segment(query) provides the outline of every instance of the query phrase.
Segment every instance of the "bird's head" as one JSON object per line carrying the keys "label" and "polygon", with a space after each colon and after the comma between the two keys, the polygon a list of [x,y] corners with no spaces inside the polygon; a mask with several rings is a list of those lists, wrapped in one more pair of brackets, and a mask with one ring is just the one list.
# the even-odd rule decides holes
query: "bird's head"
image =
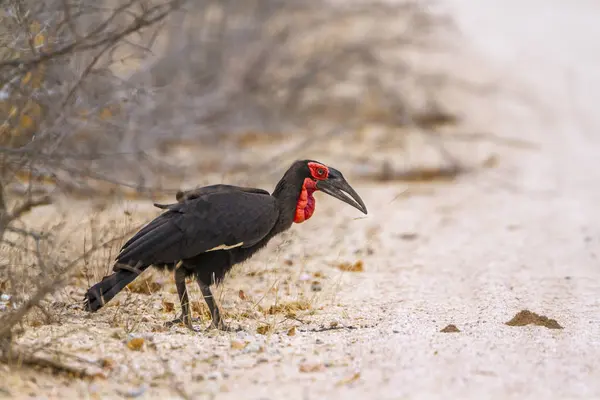
{"label": "bird's head", "polygon": [[349,184],[345,179],[341,172],[334,168],[313,160],[298,161],[290,168],[296,170],[298,180],[302,187],[297,202],[294,222],[299,223],[303,222],[311,217],[315,208],[315,200],[312,194],[317,191],[321,191],[330,195],[356,208],[367,215],[367,209],[363,201],[357,193]]}

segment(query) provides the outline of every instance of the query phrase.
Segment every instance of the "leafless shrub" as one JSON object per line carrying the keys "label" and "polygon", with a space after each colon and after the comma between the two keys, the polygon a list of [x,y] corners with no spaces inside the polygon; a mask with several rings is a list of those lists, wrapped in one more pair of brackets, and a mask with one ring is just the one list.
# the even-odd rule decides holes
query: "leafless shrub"
{"label": "leafless shrub", "polygon": [[[45,303],[47,296],[65,286],[73,276],[74,269],[109,248],[122,236],[109,229],[78,246],[71,243],[74,238],[89,237],[89,225],[73,220],[73,216],[51,211],[55,221],[45,226],[39,221],[28,220],[27,215],[38,207],[51,204],[69,192],[69,186],[92,179],[107,180],[102,174],[102,162],[106,163],[105,153],[112,152],[123,139],[127,127],[114,123],[118,110],[115,94],[119,87],[119,81],[112,71],[115,62],[125,60],[118,54],[123,46],[131,46],[133,35],[144,36],[159,28],[161,22],[183,2],[179,0],[149,1],[127,0],[114,4],[67,0],[42,2],[26,0],[12,0],[3,4],[0,27],[0,197],[0,241],[4,250],[0,262],[0,292],[3,296],[0,335],[4,342],[35,308],[50,318]],[[140,163],[140,158],[119,157],[118,161],[122,169],[130,163]],[[148,50],[137,44],[135,57],[144,57]],[[40,190],[40,184],[46,183],[46,190]]]}
{"label": "leafless shrub", "polygon": [[[158,150],[152,154],[171,159],[178,153],[168,150],[180,146],[200,148],[196,160],[178,159],[181,166],[198,167],[203,171],[247,171],[253,161],[250,155],[260,143],[281,139],[300,142],[312,139],[329,140],[329,130],[346,133],[368,125],[381,125],[393,128],[434,125],[454,120],[435,101],[435,88],[441,86],[441,78],[413,62],[416,54],[436,51],[440,35],[449,25],[444,18],[430,15],[426,3],[409,1],[392,3],[376,1],[341,2],[266,0],[244,1],[199,1],[188,4],[171,16],[168,22],[169,34],[155,43],[155,57],[148,58],[137,71],[123,76],[137,93],[152,91],[154,96],[140,96],[135,108],[128,111],[132,141],[140,148]],[[283,152],[294,154],[294,147]]]}

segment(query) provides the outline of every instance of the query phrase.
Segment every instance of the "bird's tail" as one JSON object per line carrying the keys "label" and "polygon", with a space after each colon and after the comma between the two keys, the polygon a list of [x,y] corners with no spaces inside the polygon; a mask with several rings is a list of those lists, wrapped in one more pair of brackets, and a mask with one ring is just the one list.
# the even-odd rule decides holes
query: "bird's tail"
{"label": "bird's tail", "polygon": [[96,311],[102,307],[107,303],[138,276],[147,266],[140,267],[136,270],[120,269],[108,276],[104,277],[101,281],[89,288],[84,297],[84,309],[92,312]]}

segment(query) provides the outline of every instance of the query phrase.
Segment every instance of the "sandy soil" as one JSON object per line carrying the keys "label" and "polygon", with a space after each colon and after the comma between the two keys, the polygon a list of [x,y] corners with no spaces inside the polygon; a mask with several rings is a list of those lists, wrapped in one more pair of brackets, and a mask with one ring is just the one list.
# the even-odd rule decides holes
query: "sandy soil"
{"label": "sandy soil", "polygon": [[[0,395],[15,398],[99,398],[179,396],[174,387],[183,387],[191,398],[240,399],[415,398],[600,398],[600,301],[599,234],[600,170],[598,164],[600,115],[595,112],[600,81],[599,30],[596,25],[598,6],[591,1],[559,2],[525,1],[479,2],[451,0],[447,4],[464,32],[466,57],[456,61],[456,69],[471,78],[487,77],[504,89],[476,98],[461,98],[461,106],[472,131],[483,130],[533,143],[530,148],[490,143],[472,146],[470,151],[483,154],[493,149],[497,165],[447,184],[355,184],[371,211],[365,219],[350,207],[339,208],[335,200],[319,196],[316,215],[305,224],[298,226],[242,268],[226,283],[221,302],[233,324],[244,327],[243,333],[191,333],[182,328],[162,329],[161,324],[175,313],[162,311],[163,301],[175,301],[173,286],[168,282],[153,296],[138,295],[90,318],[76,310],[65,311],[60,323],[42,326],[20,339],[25,343],[42,338],[89,360],[106,359],[106,368],[97,368],[109,377],[88,382],[24,371],[2,371]],[[534,325],[510,326],[505,324],[524,308],[556,320],[563,330]],[[340,271],[339,264],[363,262],[363,272]],[[126,344],[134,337],[145,338],[141,351],[130,350]],[[270,324],[274,327],[264,336],[255,329]],[[461,332],[439,332],[451,323]],[[264,312],[277,303],[284,309]]]}

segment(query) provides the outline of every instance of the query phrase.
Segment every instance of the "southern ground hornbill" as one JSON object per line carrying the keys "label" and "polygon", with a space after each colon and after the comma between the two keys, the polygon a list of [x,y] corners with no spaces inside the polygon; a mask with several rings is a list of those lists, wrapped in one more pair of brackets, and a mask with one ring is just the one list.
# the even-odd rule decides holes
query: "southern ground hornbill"
{"label": "southern ground hornbill", "polygon": [[209,285],[213,283],[219,284],[233,266],[247,259],[266,245],[271,238],[291,227],[292,223],[302,223],[311,217],[315,209],[314,191],[322,191],[347,203],[367,214],[367,208],[360,197],[345,180],[340,171],[313,160],[294,161],[270,195],[266,190],[221,184],[208,186],[176,194],[177,203],[165,205],[159,204],[154,205],[166,211],[146,225],[125,243],[116,259],[112,274],[90,288],[85,295],[84,306],[89,312],[98,310],[150,266],[174,270],[175,282],[182,310],[181,317],[174,320],[170,324],[183,322],[188,328],[193,329],[185,280],[189,275],[195,277],[212,316],[211,327],[230,330],[223,322]]}

